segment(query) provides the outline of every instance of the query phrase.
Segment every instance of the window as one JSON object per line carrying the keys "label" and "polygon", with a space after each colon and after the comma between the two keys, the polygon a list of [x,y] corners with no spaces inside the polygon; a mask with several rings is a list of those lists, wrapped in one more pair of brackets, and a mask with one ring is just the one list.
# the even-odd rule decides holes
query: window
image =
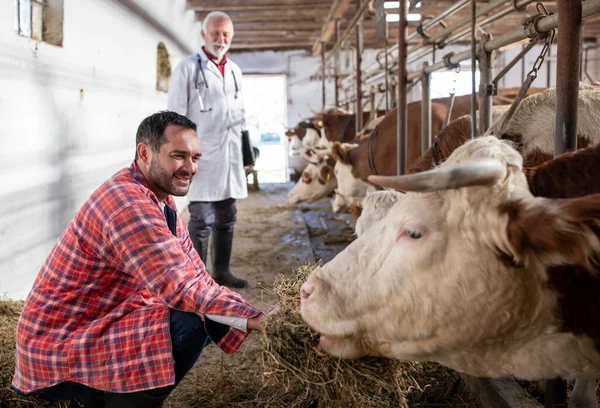
{"label": "window", "polygon": [[[472,90],[472,72],[464,70],[459,72],[449,71],[437,71],[432,74],[431,79],[431,98],[448,97],[451,92],[454,92],[456,96],[470,94]],[[479,90],[479,70],[476,73],[476,90]]]}
{"label": "window", "polygon": [[62,47],[63,39],[63,28],[64,0],[14,0],[15,8],[15,30],[19,35]]}
{"label": "window", "polygon": [[172,72],[169,56],[168,52],[165,45],[162,42],[158,44],[157,51],[157,75],[156,88],[158,91],[167,92]]}

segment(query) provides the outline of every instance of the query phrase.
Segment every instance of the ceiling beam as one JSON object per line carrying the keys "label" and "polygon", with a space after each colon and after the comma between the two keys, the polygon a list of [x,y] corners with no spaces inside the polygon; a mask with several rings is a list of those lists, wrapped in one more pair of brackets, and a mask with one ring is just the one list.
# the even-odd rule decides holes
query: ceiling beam
{"label": "ceiling beam", "polygon": [[317,32],[318,29],[321,28],[322,24],[318,22],[294,21],[276,21],[254,22],[234,22],[234,29],[236,33],[240,31],[263,31],[265,32],[275,30],[308,30]]}
{"label": "ceiling beam", "polygon": [[321,33],[319,37],[314,43],[312,49],[314,55],[320,54],[322,49],[322,43],[325,42],[326,43],[330,41],[335,31],[335,20],[342,18],[348,9],[350,4],[350,0],[335,0],[333,4],[330,9],[329,13],[321,30]]}
{"label": "ceiling beam", "polygon": [[[188,9],[205,9],[210,11],[217,10],[224,11],[234,9],[240,9],[256,7],[268,7],[272,6],[276,7],[283,4],[289,7],[295,6],[298,2],[298,0],[187,0]],[[325,2],[322,0],[299,0],[303,3],[309,3],[319,5],[321,5]]]}
{"label": "ceiling beam", "polygon": [[229,2],[223,1],[200,1],[190,4],[188,7],[199,12],[206,12],[206,13],[217,10],[229,13],[232,11],[276,11],[282,9],[288,9],[292,7],[299,9],[304,8],[320,7],[324,5],[322,0],[300,0],[291,4],[283,1],[279,2],[271,0],[267,2],[257,4],[255,1],[246,1],[242,4],[229,4]]}
{"label": "ceiling beam", "polygon": [[298,41],[287,40],[283,41],[257,42],[232,43],[231,50],[235,51],[253,49],[263,49],[300,48],[304,48],[309,49],[312,44],[312,40],[302,40]]}
{"label": "ceiling beam", "polygon": [[[310,8],[298,9],[292,8],[290,7],[278,10],[275,12],[268,10],[250,10],[246,11],[239,10],[231,11],[227,13],[231,18],[235,26],[239,22],[258,22],[281,21],[289,20],[290,21],[309,20],[307,21],[321,22],[325,19],[327,11],[327,7],[319,6],[311,6]],[[204,19],[208,13],[206,12],[198,12],[197,15],[200,21]]]}

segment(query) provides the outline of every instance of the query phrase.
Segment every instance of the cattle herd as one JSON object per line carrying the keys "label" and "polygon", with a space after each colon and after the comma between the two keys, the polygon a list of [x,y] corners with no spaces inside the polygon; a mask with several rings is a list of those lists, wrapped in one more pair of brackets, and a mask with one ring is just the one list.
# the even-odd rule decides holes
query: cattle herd
{"label": "cattle herd", "polygon": [[353,114],[330,108],[287,132],[298,180],[288,197],[291,204],[334,196],[333,210],[355,213],[357,239],[335,258],[311,273],[301,290],[301,314],[307,323],[321,334],[320,345],[328,354],[348,358],[374,354],[405,360],[435,361],[469,375],[489,377],[511,376],[531,380],[560,378],[577,380],[570,405],[595,407],[595,380],[600,377],[600,325],[595,322],[596,311],[600,313],[600,183],[596,175],[600,162],[600,88],[581,82],[579,90],[577,141],[578,150],[553,159],[556,89],[531,89],[508,123],[504,123],[508,108],[517,92],[513,89],[501,90],[494,100],[492,127],[483,135],[471,140],[470,96],[456,98],[449,124],[442,129],[448,105],[446,100],[432,100],[432,147],[421,156],[421,102],[408,104],[406,175],[396,176],[396,110],[369,122],[367,130],[355,135]]}

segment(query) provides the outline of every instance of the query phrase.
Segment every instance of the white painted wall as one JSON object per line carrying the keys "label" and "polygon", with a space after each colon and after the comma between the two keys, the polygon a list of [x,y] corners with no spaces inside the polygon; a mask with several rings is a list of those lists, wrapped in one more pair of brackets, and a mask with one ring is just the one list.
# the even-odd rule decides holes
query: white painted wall
{"label": "white painted wall", "polygon": [[63,47],[56,47],[21,37],[14,32],[14,2],[5,0],[0,3],[0,118],[0,236],[0,296],[18,299],[26,296],[39,269],[57,238],[80,206],[93,190],[119,169],[129,165],[134,155],[136,130],[141,120],[149,114],[166,108],[166,95],[156,91],[156,51],[158,43],[163,41],[172,57],[173,67],[188,51],[198,48],[200,29],[192,11],[185,11],[185,0],[137,0],[137,4],[165,25],[173,28],[188,50],[180,49],[157,29],[129,11],[115,0],[65,0]]}

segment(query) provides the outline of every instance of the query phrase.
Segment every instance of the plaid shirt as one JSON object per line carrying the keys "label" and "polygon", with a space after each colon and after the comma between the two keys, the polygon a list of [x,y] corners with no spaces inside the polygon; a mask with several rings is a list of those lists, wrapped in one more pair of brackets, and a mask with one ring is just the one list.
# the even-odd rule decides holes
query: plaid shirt
{"label": "plaid shirt", "polygon": [[[177,237],[170,232],[159,203],[134,161],[131,166],[120,171],[96,190],[85,203],[63,233],[39,272],[23,308],[17,327],[16,368],[12,386],[25,394],[67,381],[77,382],[96,389],[112,392],[132,392],[172,385],[175,381],[169,322],[169,309],[205,314],[249,318],[256,316],[261,312],[244,301],[240,295],[216,284],[209,276],[191,242],[186,225],[180,218],[177,222]],[[238,349],[248,334],[231,327],[217,345],[226,352],[231,353]],[[164,202],[171,208],[175,208],[174,200],[169,195]]]}

